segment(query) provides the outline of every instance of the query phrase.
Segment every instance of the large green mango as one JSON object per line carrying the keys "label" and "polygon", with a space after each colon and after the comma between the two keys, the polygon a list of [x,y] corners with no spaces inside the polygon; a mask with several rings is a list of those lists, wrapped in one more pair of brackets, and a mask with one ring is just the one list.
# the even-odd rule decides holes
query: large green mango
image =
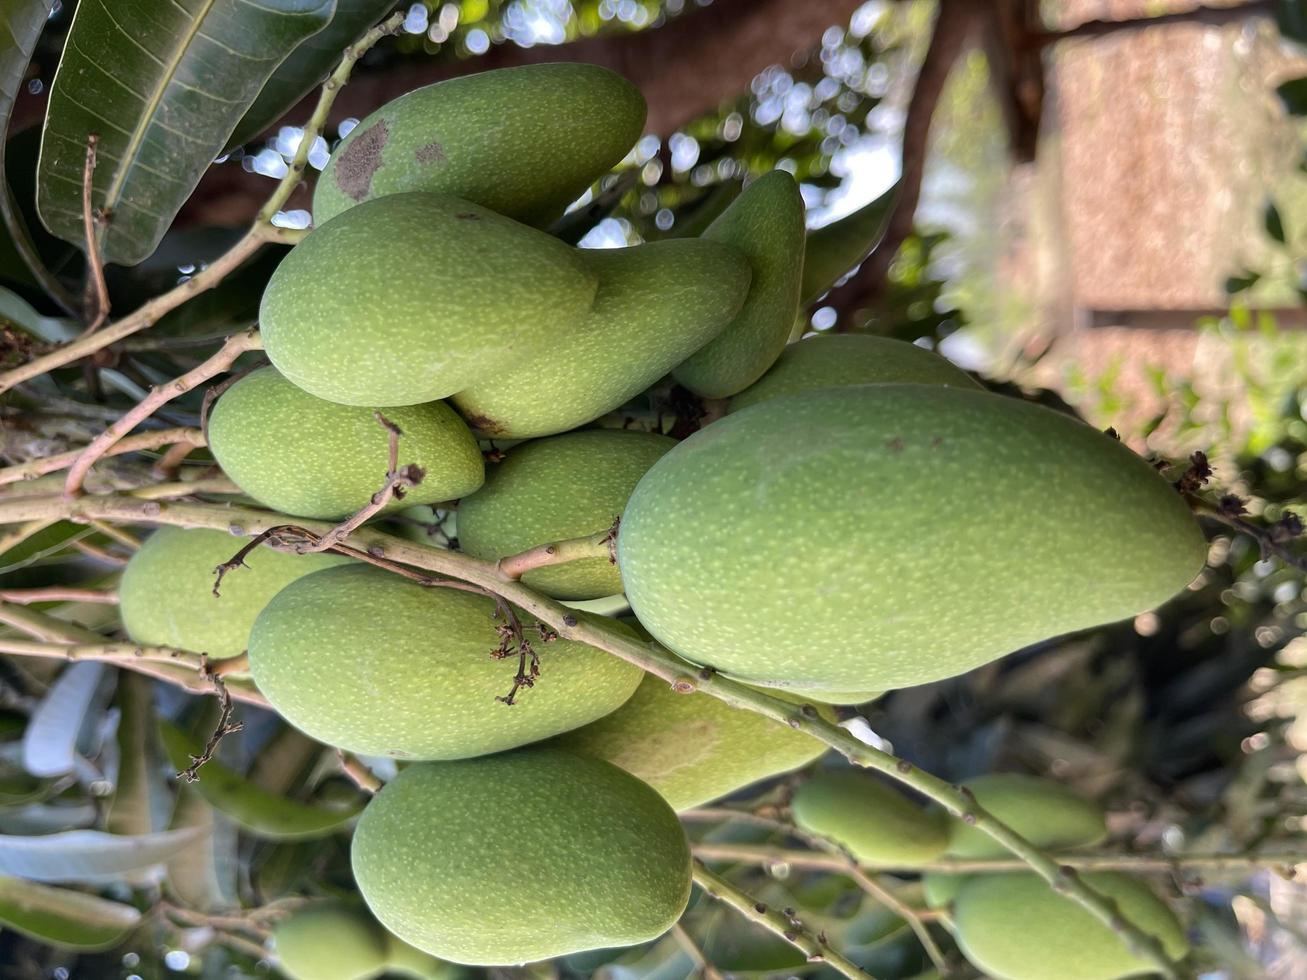
{"label": "large green mango", "polygon": [[757,382],[731,399],[728,410],[734,412],[778,396],[807,391],[874,383],[940,384],[981,390],[981,385],[942,356],[906,342],[877,336],[856,334],[831,334],[808,337],[786,347],[772,368]]}
{"label": "large green mango", "polygon": [[[982,808],[1040,848],[1057,851],[1096,844],[1107,835],[1104,813],[1100,807],[1053,781],[1018,773],[991,773],[967,781],[965,785]],[[947,854],[966,859],[982,859],[1008,857],[1008,850],[979,829],[951,818],[951,835]]]}
{"label": "large green mango", "polygon": [[312,231],[277,267],[263,295],[260,314],[264,344],[270,361],[293,383],[321,399],[351,405],[386,407],[433,401],[495,377],[553,344],[590,310],[597,286],[596,276],[573,249],[546,234],[459,198],[414,193],[390,195],[365,203]]}
{"label": "large green mango", "polygon": [[619,567],[634,613],[655,638],[682,656],[744,679],[801,690],[894,689],[952,676],[1048,637],[1129,617],[1164,601],[1187,585],[1203,565],[1207,548],[1196,521],[1179,495],[1143,460],[1117,441],[1065,415],[1022,401],[959,388],[922,385],[864,385],[777,398],[723,418],[683,441],[646,472],[627,505],[619,536]]}
{"label": "large green mango", "polygon": [[590,64],[560,63],[500,69],[452,79],[414,90],[381,107],[357,125],[335,151],[316,185],[313,203],[315,221],[320,224],[360,202],[398,192],[427,191],[465,198],[511,218],[539,227],[550,222],[625,156],[642,134],[646,111],[644,99],[633,85],[609,70]]}
{"label": "large green mango", "polygon": [[564,432],[622,406],[723,330],[744,302],[752,273],[743,254],[730,246],[702,239],[676,239],[619,249],[576,250],[578,258],[601,283],[593,308],[575,320],[571,331],[532,357],[493,374],[457,394],[452,401],[476,431],[487,437],[526,438]]}
{"label": "large green mango", "polygon": [[702,396],[720,398],[736,394],[759,379],[785,348],[797,312],[803,265],[804,229],[804,205],[798,186],[789,174],[778,169],[753,182],[705,231],[703,237],[741,249],[748,259],[753,273],[749,292],[739,312],[721,333],[675,369],[673,375],[681,385]]}
{"label": "large green mango", "polygon": [[[972,964],[997,980],[1109,980],[1152,974],[1152,962],[1131,952],[1123,938],[1076,903],[1054,892],[1046,882],[1032,873],[978,875],[967,879],[953,901],[953,928],[963,953]],[[1167,905],[1140,881],[1117,872],[1083,873],[1083,883],[1112,899],[1123,917],[1159,940],[1169,957],[1180,960],[1190,948],[1183,929]]]}
{"label": "large green mango", "polygon": [[[218,399],[208,423],[209,447],[224,472],[247,494],[274,510],[305,517],[336,519],[362,510],[384,483],[389,463],[389,434],[379,423],[372,409],[332,403],[306,393],[268,366],[241,379]],[[399,466],[418,465],[424,472],[422,482],[388,504],[383,512],[456,499],[479,489],[485,476],[481,451],[464,422],[442,401],[425,404],[385,409],[384,417],[400,429]]]}
{"label": "large green mango", "polygon": [[125,630],[134,642],[203,652],[216,659],[237,656],[246,650],[250,631],[257,615],[282,588],[304,575],[348,562],[345,557],[323,554],[295,555],[261,547],[245,558],[245,567],[236,568],[224,577],[218,598],[213,595],[216,566],[231,559],[247,541],[218,530],[163,527],[153,532],[131,558],[122,575],[119,588],[119,610]]}
{"label": "large green mango", "polygon": [[605,759],[649,783],[679,812],[722,797],[762,779],[801,767],[823,754],[825,744],[754,712],[737,709],[705,693],[679,694],[665,680],[647,674],[634,695],[621,708],[591,724],[559,737],[555,744],[584,755]]}
{"label": "large green mango", "polygon": [[910,867],[932,861],[942,855],[948,843],[947,825],[942,812],[927,810],[876,776],[866,771],[849,769],[821,772],[798,788],[791,803],[796,824],[808,832],[829,838],[844,847],[863,865],[886,867]]}
{"label": "large green mango", "polygon": [[[485,488],[460,503],[457,515],[459,544],[462,551],[485,560],[497,560],[545,543],[596,534],[610,528],[620,516],[635,485],[654,462],[676,445],[674,440],[657,434],[618,430],[590,430],[566,434],[513,447],[502,462],[492,467]],[[523,583],[557,598],[580,600],[620,594],[622,583],[615,564],[606,558],[589,558],[526,572]]]}
{"label": "large green mango", "polygon": [[443,959],[474,965],[518,964],[596,948],[632,945],[657,938],[675,923],[687,904],[691,885],[690,849],[674,812],[652,788],[613,765],[556,749],[535,747],[473,760],[408,766],[379,792],[359,819],[352,843],[352,869],[363,896],[381,922],[404,941]]}
{"label": "large green mango", "polygon": [[491,655],[498,646],[494,599],[452,588],[422,586],[372,566],[357,565],[310,576],[281,591],[259,616],[250,635],[249,659],[256,685],[285,719],[318,740],[359,753],[407,759],[457,759],[505,750],[582,726],[618,708],[639,686],[641,670],[586,644],[560,639],[543,642],[535,620],[518,611],[524,630],[540,657],[540,678],[509,707],[496,699],[508,693],[519,664],[517,655],[495,660]]}
{"label": "large green mango", "polygon": [[277,960],[282,972],[294,980],[363,980],[380,975],[386,967],[389,954],[388,934],[363,907],[343,901],[326,900],[309,903],[296,909],[276,924],[272,933]]}

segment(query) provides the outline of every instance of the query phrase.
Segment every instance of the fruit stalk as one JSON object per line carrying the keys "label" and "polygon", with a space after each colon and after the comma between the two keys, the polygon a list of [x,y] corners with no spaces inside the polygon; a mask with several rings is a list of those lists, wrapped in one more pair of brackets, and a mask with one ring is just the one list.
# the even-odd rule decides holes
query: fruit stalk
{"label": "fruit stalk", "polygon": [[[1169,873],[1186,870],[1223,871],[1276,870],[1292,878],[1297,868],[1307,863],[1301,852],[1266,852],[1258,854],[1234,854],[1182,853],[1169,856],[1059,853],[1057,857],[1059,864],[1083,871],[1118,871],[1140,873]],[[764,865],[782,864],[841,872],[847,872],[847,866],[839,856],[803,850],[752,845],[704,844],[695,847],[695,854],[705,861],[729,861]],[[967,859],[943,858],[930,862],[876,869],[880,871],[919,873],[928,872],[977,874],[1028,872],[1030,868],[1026,861],[1011,859]]]}
{"label": "fruit stalk", "polygon": [[164,315],[197,295],[214,287],[265,244],[270,242],[293,243],[303,236],[300,231],[273,226],[272,220],[302,181],[311,148],[323,131],[332,105],[359,58],[382,38],[399,30],[405,18],[403,13],[393,16],[365,34],[346,51],[339,65],[323,84],[318,102],[307,124],[292,162],[246,234],[230,249],[192,277],[171,290],[149,301],[127,316],[0,375],[0,394],[19,384],[76,361],[153,325]]}
{"label": "fruit stalk", "polygon": [[793,909],[776,910],[756,900],[707,868],[702,861],[696,859],[693,864],[694,882],[711,897],[732,907],[750,920],[779,936],[805,954],[809,962],[824,962],[841,975],[856,980],[866,980],[873,975],[846,958],[827,943],[822,934],[812,935],[793,914]]}
{"label": "fruit stalk", "polygon": [[[989,814],[965,791],[857,738],[844,729],[823,719],[813,705],[788,703],[704,669],[685,664],[656,645],[634,641],[575,615],[571,610],[516,582],[505,582],[494,563],[419,545],[364,527],[349,537],[346,543],[360,551],[469,582],[493,592],[548,624],[563,637],[602,649],[661,678],[682,694],[701,691],[743,710],[751,710],[817,738],[856,765],[877,770],[943,806],[949,813],[989,835],[1043,878],[1058,893],[1076,902],[1115,931],[1133,952],[1150,960],[1164,978],[1182,977],[1156,937],[1143,932],[1120,915],[1115,903],[1086,885],[1073,868],[1064,866]],[[319,536],[330,531],[332,525],[249,508],[179,502],[143,501],[116,493],[72,499],[58,495],[20,498],[0,503],[0,524],[41,519],[98,520],[227,530],[237,536],[252,536],[277,527],[296,526]]]}
{"label": "fruit stalk", "polygon": [[618,525],[615,521],[613,526],[605,531],[592,535],[544,544],[499,560],[497,566],[504,581],[518,581],[528,572],[538,568],[556,565],[587,558],[605,558],[615,564],[614,546]]}

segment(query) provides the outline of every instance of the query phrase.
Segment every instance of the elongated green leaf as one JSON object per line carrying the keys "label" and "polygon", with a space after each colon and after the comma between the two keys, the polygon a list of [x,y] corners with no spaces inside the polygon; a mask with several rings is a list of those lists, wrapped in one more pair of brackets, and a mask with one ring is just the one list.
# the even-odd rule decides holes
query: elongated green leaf
{"label": "elongated green leaf", "polygon": [[215,812],[193,786],[184,784],[179,789],[176,806],[170,824],[170,829],[195,829],[203,835],[196,844],[177,853],[167,863],[166,874],[170,892],[188,906],[202,911],[222,907],[228,901],[219,880],[215,849]]}
{"label": "elongated green leaf", "polygon": [[104,663],[80,662],[66,667],[33,714],[23,740],[23,759],[25,770],[34,775],[47,777],[61,775],[73,771],[77,737],[105,670]]}
{"label": "elongated green leaf", "polygon": [[396,0],[337,0],[335,12],[328,26],[301,43],[274,72],[253,104],[239,123],[228,142],[229,147],[240,146],[257,136],[280,118],[316,85],[322,81],[340,61],[345,48],[382,19],[396,6]]}
{"label": "elongated green leaf", "polygon": [[885,221],[892,205],[897,184],[879,197],[857,210],[833,222],[808,232],[806,241],[801,300],[804,305],[811,303],[831,288],[839,279],[864,260],[883,234]]}
{"label": "elongated green leaf", "polygon": [[[331,809],[302,803],[270,793],[251,783],[217,760],[209,760],[202,768],[194,787],[217,810],[251,833],[274,839],[300,839],[328,835],[355,817],[361,808]],[[181,771],[189,765],[191,757],[199,754],[200,746],[174,725],[164,721],[160,726],[162,742],[172,764]]]}
{"label": "elongated green leaf", "polygon": [[39,166],[38,209],[46,227],[67,241],[83,241],[81,195],[88,133],[100,134],[97,166],[91,202],[110,217],[99,226],[98,245],[106,260],[131,265],[148,257],[273,70],[296,45],[322,28],[331,16],[335,0],[87,0],[78,6],[51,92]]}
{"label": "elongated green leaf", "polygon": [[0,924],[45,943],[64,948],[91,950],[110,948],[123,939],[140,922],[140,913],[134,907],[80,892],[51,887],[15,878],[0,878]]}
{"label": "elongated green leaf", "polygon": [[108,809],[105,826],[111,833],[127,835],[149,834],[152,830],[150,780],[152,770],[151,759],[151,738],[153,731],[153,683],[144,676],[120,670],[118,678],[117,702],[121,712],[117,733],[117,745],[119,756],[118,773],[114,794]]}
{"label": "elongated green leaf", "polygon": [[104,882],[117,881],[134,872],[160,865],[180,850],[192,844],[200,835],[197,831],[188,829],[141,836],[120,836],[92,830],[77,830],[38,836],[0,836],[0,874],[48,883],[71,882]]}
{"label": "elongated green leaf", "polygon": [[0,326],[14,326],[43,341],[51,343],[66,341],[77,335],[78,328],[74,321],[67,319],[42,316],[20,297],[4,287],[0,285]]}

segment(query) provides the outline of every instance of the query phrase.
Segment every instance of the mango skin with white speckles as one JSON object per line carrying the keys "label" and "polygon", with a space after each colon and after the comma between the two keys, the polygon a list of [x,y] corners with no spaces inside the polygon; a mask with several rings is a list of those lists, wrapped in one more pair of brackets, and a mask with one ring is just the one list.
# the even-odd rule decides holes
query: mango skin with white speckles
{"label": "mango skin with white speckles", "polygon": [[[990,773],[965,781],[964,786],[971,791],[979,805],[1039,848],[1055,851],[1095,845],[1107,835],[1105,816],[1101,808],[1054,781],[1020,773]],[[964,859],[1006,858],[1009,851],[987,834],[954,818],[950,818],[950,841],[947,854]]]}
{"label": "mango skin with white speckles", "polygon": [[[641,475],[677,443],[666,436],[645,432],[597,429],[570,433],[516,445],[502,462],[491,465],[486,486],[462,502],[457,514],[459,548],[469,555],[493,561],[547,543],[601,533],[614,525]],[[607,558],[585,558],[560,565],[529,570],[521,580],[527,585],[557,598],[577,600],[598,598],[622,592],[617,566]]]}
{"label": "mango skin with white speckles", "polygon": [[354,875],[365,900],[383,925],[406,942],[445,960],[472,965],[510,965],[599,948],[631,945],[657,938],[681,916],[690,895],[690,849],[675,813],[653,789],[610,763],[543,746],[461,762],[409,765],[373,799],[357,823],[351,853]]}
{"label": "mango skin with white speckles", "polygon": [[706,229],[702,237],[736,247],[747,256],[753,273],[749,292],[740,310],[724,330],[672,371],[677,382],[703,397],[722,398],[738,393],[759,379],[782,353],[797,314],[803,264],[805,230],[803,201],[796,182],[787,172],[775,170],[756,180]]}
{"label": "mango skin with white speckles", "polygon": [[[251,671],[260,690],[286,720],[316,739],[355,752],[406,759],[456,759],[503,751],[584,725],[619,707],[633,694],[643,674],[639,669],[593,647],[559,638],[543,643],[532,618],[518,611],[524,628],[540,657],[540,678],[508,707],[495,699],[508,694],[519,663],[516,654],[498,661],[490,656],[499,644],[492,598],[455,589],[423,586],[374,567],[357,565],[310,576],[279,593],[254,622],[249,651]],[[613,622],[611,629],[630,631]]]}
{"label": "mango skin with white speckles", "polygon": [[826,746],[814,738],[753,712],[734,708],[708,694],[678,694],[663,680],[648,674],[635,693],[620,709],[589,725],[559,737],[553,744],[586,755],[607,760],[649,783],[679,812],[713,801],[760,780],[801,767],[822,755]]}
{"label": "mango skin with white speckles", "polygon": [[554,63],[493,70],[443,81],[408,92],[367,116],[340,143],[317,182],[313,200],[314,220],[320,224],[363,201],[394,193],[422,191],[459,196],[524,223],[542,227],[552,221],[625,156],[642,134],[647,109],[643,96],[631,83],[608,69],[584,63]]}
{"label": "mango skin with white speckles", "polygon": [[571,430],[616,409],[661,379],[667,372],[722,331],[745,302],[752,273],[744,254],[729,245],[702,239],[674,239],[619,249],[576,250],[579,258],[600,282],[593,308],[574,322],[573,329],[547,350],[456,395],[452,401],[473,429],[488,438],[532,438]]}
{"label": "mango skin with white speckles", "polygon": [[335,900],[313,901],[296,909],[273,927],[274,949],[281,972],[294,980],[365,980],[379,975],[385,969],[389,948],[387,933],[361,905]]}
{"label": "mango skin with white speckles", "polygon": [[317,397],[342,404],[382,408],[435,401],[493,377],[553,345],[592,307],[598,280],[571,247],[541,232],[460,198],[410,192],[368,201],[315,228],[278,266],[265,289],[259,311],[266,354],[278,370],[294,384]]}
{"label": "mango skin with white speckles", "polygon": [[[1130,952],[1123,938],[1076,903],[1054,892],[1047,882],[1032,873],[973,875],[964,881],[953,901],[953,931],[965,956],[972,964],[998,980],[1105,980],[1152,975],[1152,962]],[[1171,959],[1182,959],[1190,948],[1183,928],[1167,905],[1142,881],[1116,872],[1082,873],[1083,883],[1114,901],[1125,919],[1158,939]]]}
{"label": "mango skin with white speckles", "polygon": [[1193,515],[1168,483],[1124,445],[1070,417],[1015,399],[943,386],[885,384],[848,387],[778,398],[727,416],[686,439],[646,472],[624,511],[618,544],[620,570],[634,613],[656,639],[690,661],[714,667],[742,680],[808,689],[895,689],[953,676],[1048,637],[1126,618],[1163,602],[1188,584],[1204,565],[1207,545]]}
{"label": "mango skin with white speckles", "polygon": [[754,384],[731,399],[728,411],[735,412],[778,396],[806,391],[875,383],[939,384],[978,390],[984,389],[965,372],[940,355],[899,340],[864,334],[833,334],[808,337],[786,347],[770,370]]}
{"label": "mango skin with white speckles", "polygon": [[822,771],[799,787],[791,802],[796,824],[806,831],[834,840],[849,851],[862,864],[875,867],[908,867],[933,861],[945,852],[948,842],[948,829],[943,813],[927,810],[867,771],[849,769]]}
{"label": "mango skin with white speckles", "polygon": [[[269,366],[242,378],[218,399],[208,423],[209,446],[222,469],[246,493],[273,510],[299,516],[326,519],[340,519],[363,509],[384,483],[389,463],[389,435],[369,408],[341,405],[314,397],[291,383]],[[390,502],[382,512],[457,499],[477,490],[484,481],[484,464],[478,444],[457,414],[442,401],[385,410],[385,418],[400,429],[399,466],[419,465],[424,479]]]}
{"label": "mango skin with white speckles", "polygon": [[351,561],[343,556],[324,554],[293,555],[261,546],[245,558],[246,567],[236,568],[224,576],[218,597],[213,596],[216,566],[231,559],[249,541],[218,530],[163,527],[151,533],[128,562],[119,585],[119,611],[126,632],[134,642],[203,652],[212,658],[231,658],[244,653],[255,617],[281,589],[299,577]]}

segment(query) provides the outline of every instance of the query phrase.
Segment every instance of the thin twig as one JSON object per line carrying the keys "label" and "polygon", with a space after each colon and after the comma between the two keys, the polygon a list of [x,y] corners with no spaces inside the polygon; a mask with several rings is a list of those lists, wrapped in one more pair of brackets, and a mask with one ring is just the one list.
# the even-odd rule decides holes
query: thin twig
{"label": "thin twig", "polygon": [[592,535],[559,541],[538,546],[499,560],[497,564],[502,576],[509,581],[519,580],[528,572],[536,569],[585,559],[602,558],[616,565],[615,544],[621,518],[616,518],[608,530]]}
{"label": "thin twig", "polygon": [[103,590],[58,586],[0,590],[0,602],[5,602],[22,605],[45,602],[79,602],[105,604],[117,604],[119,600],[116,590]]}
{"label": "thin twig", "polygon": [[186,458],[196,447],[190,441],[176,442],[152,465],[152,474],[158,478],[168,480],[175,479]]}
{"label": "thin twig", "polygon": [[723,976],[707,958],[703,951],[679,922],[672,927],[672,935],[687,955],[695,965],[697,975],[704,980],[723,980]]}
{"label": "thin twig", "polygon": [[[1059,853],[1056,858],[1061,864],[1083,871],[1121,871],[1139,873],[1170,873],[1187,870],[1218,871],[1249,871],[1261,869],[1271,869],[1291,880],[1299,867],[1307,866],[1307,856],[1300,851],[1267,852],[1257,854],[1216,854],[1202,853],[1166,855],[1138,854],[1089,854]],[[706,843],[695,845],[695,853],[704,860],[736,862],[763,865],[791,865],[839,872],[844,869],[842,858],[836,854],[758,845]],[[1030,872],[1030,866],[1022,860],[1007,858],[983,859],[940,858],[933,861],[886,866],[876,869],[883,872],[978,874]]]}
{"label": "thin twig", "polygon": [[[655,644],[634,640],[589,619],[517,582],[505,582],[495,564],[460,553],[423,546],[364,526],[350,536],[349,543],[362,553],[459,579],[494,593],[546,624],[561,637],[602,649],[662,679],[681,693],[703,692],[737,708],[753,711],[815,738],[842,754],[852,764],[878,771],[922,794],[989,836],[1027,864],[1061,895],[1076,902],[1116,932],[1132,951],[1151,962],[1159,973],[1173,980],[1181,975],[1157,938],[1141,930],[1120,913],[1115,904],[1072,873],[1066,875],[1061,864],[980,807],[971,794],[855,737],[851,732],[823,718],[814,705],[787,702],[711,671],[695,669]],[[0,502],[0,524],[39,519],[105,519],[123,522],[190,527],[209,527],[249,536],[292,523],[321,535],[330,531],[330,525],[250,508],[207,504],[140,501],[119,493],[70,499],[60,495],[34,496]]]}
{"label": "thin twig", "polygon": [[750,920],[779,936],[803,953],[810,963],[824,962],[841,975],[856,980],[866,980],[873,975],[856,965],[830,946],[823,933],[812,934],[794,915],[792,909],[775,910],[753,898],[725,879],[711,872],[699,859],[693,861],[693,875],[695,883],[711,897],[733,908]]}
{"label": "thin twig", "polygon": [[0,536],[0,556],[6,553],[57,522],[55,519],[36,519],[24,522],[7,533]]}
{"label": "thin twig", "polygon": [[89,300],[90,306],[86,313],[85,334],[91,334],[105,322],[109,314],[110,304],[97,228],[103,218],[97,215],[92,202],[93,180],[97,162],[98,134],[92,133],[87,136],[85,161],[82,185],[82,203]]}
{"label": "thin twig", "polygon": [[89,558],[107,565],[120,568],[127,564],[127,558],[102,548],[86,540],[73,540],[72,544],[73,548]]}
{"label": "thin twig", "polygon": [[[198,448],[206,444],[200,429],[185,427],[145,432],[125,437],[105,452],[103,456],[114,456],[171,445],[188,445],[192,448]],[[72,465],[83,452],[84,448],[61,453],[0,469],[0,486],[35,479],[43,475],[58,471]]]}
{"label": "thin twig", "polygon": [[1266,560],[1273,555],[1289,566],[1307,573],[1307,555],[1299,554],[1287,546],[1287,541],[1295,537],[1277,530],[1281,525],[1273,525],[1269,528],[1263,528],[1219,505],[1214,505],[1191,495],[1188,500],[1195,512],[1224,525],[1239,533],[1250,537],[1257,542],[1261,559]]}
{"label": "thin twig", "polygon": [[388,466],[383,487],[372,495],[367,505],[323,536],[307,552],[315,552],[329,550],[382,510],[393,500],[402,500],[407,490],[420,485],[425,476],[425,471],[415,464],[409,464],[401,468],[398,464],[399,442],[403,432],[379,411],[374,411],[374,418],[388,435]]}
{"label": "thin twig", "polygon": [[151,326],[164,315],[200,293],[213,288],[267,242],[292,242],[302,237],[302,233],[272,225],[272,219],[282,208],[303,179],[309,152],[324,129],[330,109],[358,59],[380,39],[399,30],[406,15],[400,12],[365,34],[346,51],[339,65],[323,84],[316,107],[304,129],[303,137],[289,168],[258,215],[249,231],[230,249],[198,273],[168,292],[149,301],[127,316],[91,334],[86,335],[0,375],[0,394],[16,385],[78,360]]}
{"label": "thin twig", "polygon": [[159,407],[202,384],[230,367],[246,351],[262,349],[261,339],[257,330],[251,329],[237,334],[228,340],[218,352],[196,367],[170,382],[154,387],[146,397],[101,434],[84,449],[70,468],[64,486],[64,494],[71,497],[81,495],[83,480],[97,460],[120,439],[153,414]]}
{"label": "thin twig", "polygon": [[202,672],[208,676],[219,699],[220,709],[219,718],[200,755],[190,755],[190,766],[176,774],[178,778],[193,783],[199,779],[199,771],[212,757],[222,739],[227,736],[242,731],[243,723],[231,721],[234,708],[232,697],[220,675],[209,668],[207,657],[203,661]]}
{"label": "thin twig", "polygon": [[343,772],[359,789],[370,794],[376,794],[383,786],[382,781],[355,756],[341,749],[337,748],[336,754]]}
{"label": "thin twig", "polygon": [[107,522],[96,520],[92,520],[88,522],[90,526],[100,533],[133,552],[139,549],[142,541],[130,533]]}

